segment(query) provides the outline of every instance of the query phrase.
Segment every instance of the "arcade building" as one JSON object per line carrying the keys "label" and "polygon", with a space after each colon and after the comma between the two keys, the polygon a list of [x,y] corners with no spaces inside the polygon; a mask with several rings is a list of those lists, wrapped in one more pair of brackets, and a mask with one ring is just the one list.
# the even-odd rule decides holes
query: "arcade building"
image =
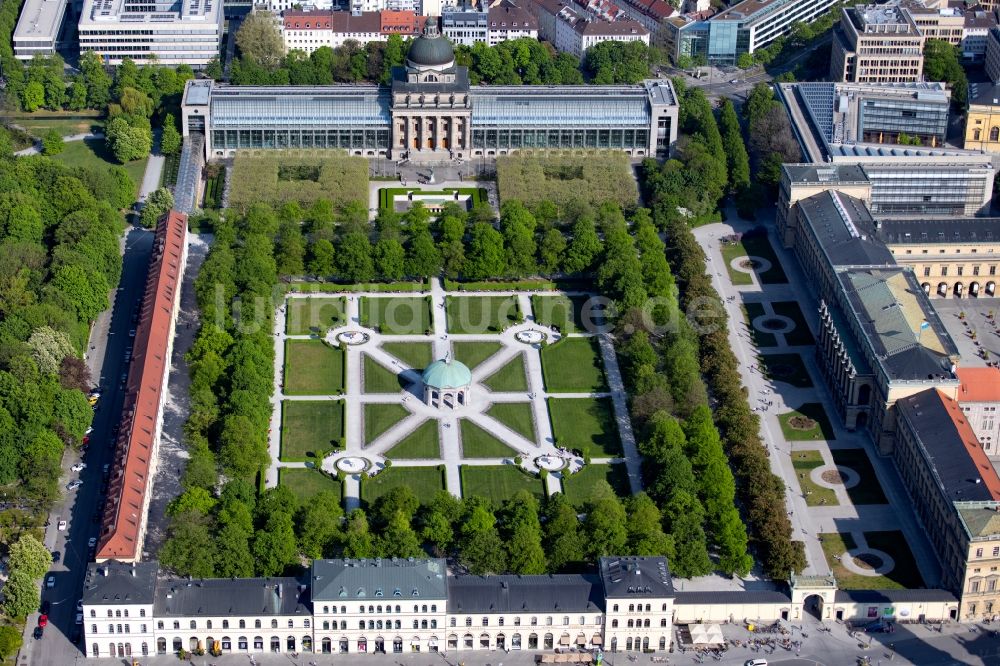
{"label": "arcade building", "polygon": [[638,85],[596,86],[471,86],[467,68],[456,64],[452,44],[438,33],[434,21],[428,21],[423,33],[411,45],[405,67],[395,67],[390,85],[266,86],[234,86],[203,79],[187,81],[182,104],[184,137],[203,134],[206,160],[228,157],[243,149],[340,149],[357,156],[423,162],[492,158],[525,149],[620,149],[635,157],[667,157],[677,137],[678,100],[668,79],[648,80]]}

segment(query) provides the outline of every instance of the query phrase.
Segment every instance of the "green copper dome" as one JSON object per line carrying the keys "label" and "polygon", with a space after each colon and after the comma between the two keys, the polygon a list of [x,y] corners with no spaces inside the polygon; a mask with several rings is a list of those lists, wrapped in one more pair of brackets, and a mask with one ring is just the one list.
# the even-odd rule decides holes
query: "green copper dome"
{"label": "green copper dome", "polygon": [[452,64],[455,58],[453,47],[450,42],[439,34],[436,24],[436,18],[428,17],[423,34],[412,42],[407,57],[408,63],[415,67],[439,67]]}
{"label": "green copper dome", "polygon": [[442,389],[448,389],[463,388],[471,384],[472,375],[470,369],[464,364],[456,360],[439,360],[432,363],[423,371],[422,379],[424,384],[433,388]]}

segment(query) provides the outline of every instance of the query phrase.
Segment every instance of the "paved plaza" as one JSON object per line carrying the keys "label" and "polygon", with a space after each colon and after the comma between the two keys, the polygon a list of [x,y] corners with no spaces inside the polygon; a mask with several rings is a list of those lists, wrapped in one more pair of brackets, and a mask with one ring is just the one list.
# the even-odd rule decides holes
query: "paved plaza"
{"label": "paved plaza", "polygon": [[[631,492],[641,491],[640,462],[628,414],[624,388],[611,337],[602,331],[562,333],[536,323],[531,296],[585,295],[560,292],[472,291],[446,292],[439,279],[433,279],[428,292],[369,292],[290,295],[275,317],[275,390],[269,447],[272,463],[265,480],[270,488],[278,484],[281,469],[313,467],[314,463],[281,461],[282,404],[291,401],[344,400],[345,447],[321,459],[318,466],[329,475],[344,473],[344,501],[348,510],[360,506],[362,474],[372,478],[385,471],[391,458],[391,468],[443,467],[446,490],[458,497],[462,496],[461,468],[515,465],[518,458],[524,471],[533,475],[546,468],[545,489],[548,494],[562,491],[564,470],[579,471],[584,465],[584,458],[556,444],[549,402],[557,400],[610,400],[623,457],[592,457],[593,465],[625,464]],[[469,401],[449,407],[435,407],[425,404],[419,369],[382,347],[387,343],[431,343],[434,359],[454,359],[453,343],[499,343],[499,349],[472,368],[472,384]],[[346,385],[343,394],[286,395],[286,341],[319,338],[344,351]],[[608,390],[603,392],[554,392],[546,388],[542,367],[541,348],[555,343],[564,338],[597,338]],[[448,331],[446,300],[448,296],[467,298],[515,297],[524,321],[497,333],[457,334]],[[362,325],[361,306],[362,299],[425,299],[429,293],[431,330],[428,334],[390,335]],[[347,323],[313,335],[288,335],[286,321],[294,299],[345,299]],[[389,451],[430,420],[436,422],[441,455],[418,459],[395,458]],[[461,420],[471,422],[512,450],[508,457],[476,458],[463,456]],[[529,438],[487,413],[490,408],[503,403],[518,403],[530,406],[535,435]],[[372,439],[364,431],[366,407],[380,404],[403,405],[406,415]],[[527,391],[490,391],[485,381],[523,354]],[[395,393],[366,392],[365,367],[366,357],[397,377],[402,389]]]}

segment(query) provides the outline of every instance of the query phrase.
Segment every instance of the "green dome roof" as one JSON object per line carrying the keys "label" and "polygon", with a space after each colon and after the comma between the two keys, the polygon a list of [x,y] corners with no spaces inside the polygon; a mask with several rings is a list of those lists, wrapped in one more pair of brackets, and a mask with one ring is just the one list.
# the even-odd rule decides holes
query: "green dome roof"
{"label": "green dome roof", "polygon": [[423,372],[422,379],[424,384],[433,388],[444,389],[462,388],[471,384],[472,373],[466,365],[456,360],[439,360],[430,364]]}
{"label": "green dome roof", "polygon": [[454,50],[450,42],[438,33],[435,18],[429,16],[423,34],[412,42],[407,57],[409,64],[418,67],[437,67],[452,64],[455,58]]}

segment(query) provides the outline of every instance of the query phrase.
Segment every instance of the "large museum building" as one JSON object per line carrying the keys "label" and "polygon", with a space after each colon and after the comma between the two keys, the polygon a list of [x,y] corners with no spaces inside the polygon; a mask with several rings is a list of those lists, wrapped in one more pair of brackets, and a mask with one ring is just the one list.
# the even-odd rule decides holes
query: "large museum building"
{"label": "large museum building", "polygon": [[207,159],[227,157],[242,149],[341,149],[358,156],[427,162],[494,157],[523,149],[620,149],[635,157],[666,157],[677,136],[678,103],[671,83],[666,79],[648,80],[639,85],[595,86],[471,86],[467,67],[457,66],[452,46],[429,21],[423,35],[412,42],[405,67],[394,68],[391,85],[269,86],[232,86],[208,80],[191,80],[186,85],[183,101],[183,135],[203,133]]}

